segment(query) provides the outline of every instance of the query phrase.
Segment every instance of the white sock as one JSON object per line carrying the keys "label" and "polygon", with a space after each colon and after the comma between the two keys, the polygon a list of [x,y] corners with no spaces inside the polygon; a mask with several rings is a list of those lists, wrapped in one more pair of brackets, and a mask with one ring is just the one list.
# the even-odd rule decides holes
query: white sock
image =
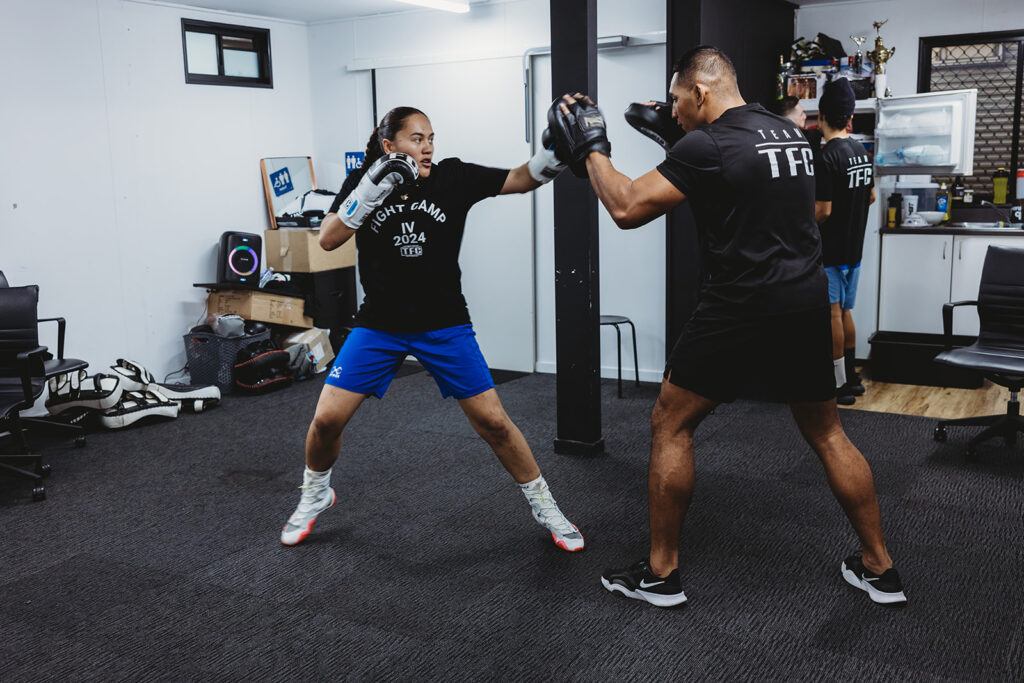
{"label": "white sock", "polygon": [[547,494],[550,498],[550,492],[547,484],[542,475],[537,478],[529,482],[518,485],[529,501],[532,496]]}
{"label": "white sock", "polygon": [[331,468],[324,472],[318,472],[311,470],[307,465],[304,470],[303,483],[303,488],[307,490],[316,491],[321,490],[329,485],[330,482]]}
{"label": "white sock", "polygon": [[847,381],[845,367],[845,360],[843,356],[834,360],[834,369],[836,385],[837,388],[844,386]]}

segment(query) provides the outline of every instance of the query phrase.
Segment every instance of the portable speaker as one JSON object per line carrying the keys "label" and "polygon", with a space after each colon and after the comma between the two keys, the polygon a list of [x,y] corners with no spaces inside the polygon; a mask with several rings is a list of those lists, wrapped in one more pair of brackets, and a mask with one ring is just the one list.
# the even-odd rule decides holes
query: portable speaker
{"label": "portable speaker", "polygon": [[262,238],[256,234],[232,231],[221,234],[217,275],[217,283],[235,283],[258,284],[260,277],[260,258],[262,247]]}

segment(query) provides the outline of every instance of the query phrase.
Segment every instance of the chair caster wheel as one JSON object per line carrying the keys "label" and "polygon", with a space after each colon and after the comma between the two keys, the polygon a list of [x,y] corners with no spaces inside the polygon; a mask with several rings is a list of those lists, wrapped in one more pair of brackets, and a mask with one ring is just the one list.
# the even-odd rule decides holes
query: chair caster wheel
{"label": "chair caster wheel", "polygon": [[44,477],[49,477],[52,473],[52,466],[48,464],[43,464],[40,468],[39,474]]}
{"label": "chair caster wheel", "polygon": [[75,438],[74,443],[76,448],[81,448],[86,446],[86,438],[83,434]]}
{"label": "chair caster wheel", "polygon": [[941,426],[937,426],[934,431],[934,440],[937,442],[947,442],[947,433],[945,427]]}
{"label": "chair caster wheel", "polygon": [[44,487],[41,486],[33,488],[32,493],[32,497],[33,501],[38,502],[44,500],[46,496]]}

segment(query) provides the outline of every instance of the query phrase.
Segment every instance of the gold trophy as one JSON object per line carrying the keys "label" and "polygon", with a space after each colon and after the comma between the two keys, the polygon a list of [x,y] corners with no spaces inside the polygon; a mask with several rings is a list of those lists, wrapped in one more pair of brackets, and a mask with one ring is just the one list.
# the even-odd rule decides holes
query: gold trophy
{"label": "gold trophy", "polygon": [[886,82],[885,63],[894,56],[895,48],[888,48],[883,45],[883,40],[880,35],[880,29],[888,20],[879,22],[873,22],[873,26],[878,34],[875,41],[874,50],[867,53],[868,58],[871,60],[874,66],[875,78],[875,93],[876,97],[884,97],[892,94],[886,90]]}

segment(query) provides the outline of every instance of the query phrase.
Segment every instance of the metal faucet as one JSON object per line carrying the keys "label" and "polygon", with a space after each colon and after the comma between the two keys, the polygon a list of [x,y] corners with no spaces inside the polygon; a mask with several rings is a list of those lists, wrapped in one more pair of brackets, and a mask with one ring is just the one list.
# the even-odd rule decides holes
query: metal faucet
{"label": "metal faucet", "polygon": [[987,200],[980,200],[979,204],[982,206],[986,206],[994,210],[1002,216],[1002,222],[1007,225],[1013,224],[1009,213],[1000,207]]}

